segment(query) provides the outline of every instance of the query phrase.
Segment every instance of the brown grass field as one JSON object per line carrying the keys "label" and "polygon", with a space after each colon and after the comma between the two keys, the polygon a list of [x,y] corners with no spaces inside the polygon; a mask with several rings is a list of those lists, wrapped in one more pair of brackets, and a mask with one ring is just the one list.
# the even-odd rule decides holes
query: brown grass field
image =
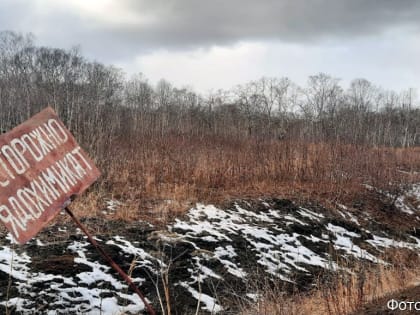
{"label": "brown grass field", "polygon": [[87,215],[91,214],[101,207],[100,203],[103,197],[110,197],[123,201],[126,208],[119,213],[120,218],[129,220],[144,217],[154,220],[163,221],[183,212],[196,201],[219,204],[235,198],[271,196],[279,196],[296,200],[314,200],[325,205],[337,202],[344,203],[367,197],[365,184],[396,194],[408,183],[417,181],[420,176],[415,171],[420,169],[420,148],[375,148],[337,143],[314,143],[283,141],[233,140],[216,138],[198,139],[177,137],[173,136],[162,139],[148,138],[128,143],[122,140],[110,145],[103,156],[96,156],[96,161],[102,172],[102,176],[90,192],[80,198],[75,208]]}

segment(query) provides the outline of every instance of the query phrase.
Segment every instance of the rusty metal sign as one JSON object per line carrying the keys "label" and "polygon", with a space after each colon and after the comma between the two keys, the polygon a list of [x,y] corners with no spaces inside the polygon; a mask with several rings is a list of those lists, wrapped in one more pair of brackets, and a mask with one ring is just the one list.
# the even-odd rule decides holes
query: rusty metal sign
{"label": "rusty metal sign", "polygon": [[0,136],[0,219],[18,242],[22,244],[36,235],[47,223],[53,219],[71,196],[79,194],[86,189],[99,177],[100,173],[92,161],[80,147],[72,135],[65,127],[52,108],[47,108],[9,132]]}

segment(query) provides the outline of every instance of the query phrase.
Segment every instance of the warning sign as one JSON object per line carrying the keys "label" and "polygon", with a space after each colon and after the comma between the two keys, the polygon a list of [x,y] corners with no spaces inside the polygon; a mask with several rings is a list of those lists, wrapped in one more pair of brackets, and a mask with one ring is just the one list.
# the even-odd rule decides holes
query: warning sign
{"label": "warning sign", "polygon": [[83,151],[58,117],[52,108],[47,108],[11,131],[0,136],[0,219],[18,242],[22,244],[34,236],[59,212],[63,205],[72,195],[79,194],[87,188],[99,177],[100,173],[87,154]]}

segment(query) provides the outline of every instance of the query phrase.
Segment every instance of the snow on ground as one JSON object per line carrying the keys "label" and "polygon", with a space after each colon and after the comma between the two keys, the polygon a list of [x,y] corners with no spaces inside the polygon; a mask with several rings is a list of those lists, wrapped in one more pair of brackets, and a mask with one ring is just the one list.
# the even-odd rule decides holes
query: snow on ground
{"label": "snow on ground", "polygon": [[[247,210],[236,204],[233,209],[221,210],[211,205],[207,206],[198,203],[196,208],[191,209],[188,214],[188,221],[178,220],[169,228],[185,235],[192,240],[201,239],[209,235],[213,237],[212,241],[223,242],[230,242],[234,239],[240,237],[248,244],[248,250],[256,254],[258,264],[267,272],[288,281],[292,281],[287,275],[295,270],[308,271],[300,265],[306,264],[326,268],[331,265],[326,259],[307,248],[298,240],[299,234],[285,233],[281,226],[288,226],[294,223],[306,227],[309,223],[302,221],[303,218],[319,220],[322,216],[306,209],[299,209],[301,219],[288,214],[284,215],[277,211],[271,209],[258,213]],[[233,247],[229,244],[230,252],[219,246],[214,251],[215,257],[225,267],[227,272],[240,277],[246,274],[235,260],[236,254]],[[227,261],[226,257],[231,259]]]}
{"label": "snow on ground", "polygon": [[362,249],[357,245],[355,245],[353,239],[360,238],[359,234],[346,230],[345,228],[328,223],[327,228],[329,231],[333,233],[336,239],[333,241],[335,250],[343,250],[349,255],[355,256],[356,258],[360,258],[364,259],[369,260],[376,263],[385,263],[384,261],[366,251],[367,250]]}
{"label": "snow on ground", "polygon": [[[327,247],[332,245],[338,254],[345,258],[351,257],[375,263],[388,264],[377,256],[381,249],[392,247],[420,250],[420,240],[414,237],[412,242],[406,242],[379,236],[361,227],[357,216],[349,211],[346,206],[340,204],[340,215],[343,221],[337,220],[333,222],[323,214],[315,210],[302,207],[296,207],[290,211],[279,210],[270,202],[264,201],[253,212],[247,204],[237,204],[227,209],[219,209],[212,205],[197,204],[195,208],[190,209],[185,220],[177,219],[175,223],[169,227],[172,232],[176,232],[192,242],[196,242],[195,247],[206,251],[203,257],[208,256],[208,247],[212,248],[211,243],[216,243],[220,245],[213,248],[211,258],[223,266],[224,272],[238,278],[246,278],[250,268],[245,264],[251,256],[255,256],[255,263],[254,270],[259,269],[284,281],[293,282],[296,272],[310,274],[316,268],[337,270],[342,268],[335,263],[333,257],[329,256]],[[248,257],[238,257],[238,245],[248,253]],[[219,277],[224,273],[219,271],[215,276],[207,272],[206,277]],[[196,268],[200,268],[203,259],[195,260]],[[361,214],[362,218],[366,218],[366,214]],[[359,234],[363,231],[364,235]]]}
{"label": "snow on ground", "polygon": [[398,197],[395,202],[396,207],[398,208],[403,212],[411,215],[420,210],[420,202],[417,206],[413,206],[408,200],[409,198],[419,201],[420,199],[420,184],[416,184],[411,187],[408,191],[408,192]]}
{"label": "snow on ground", "polygon": [[391,238],[378,236],[377,235],[373,235],[373,239],[365,241],[368,243],[372,245],[377,248],[387,248],[391,247],[400,248],[405,248],[409,249],[418,250],[420,247],[420,239],[419,239],[415,237],[411,236],[412,242],[397,241],[397,240]]}
{"label": "snow on ground", "polygon": [[[381,190],[369,185],[364,185],[367,189],[375,191],[387,197],[391,200],[395,199],[394,203],[395,207],[405,214],[412,215],[420,211],[420,183],[412,185],[405,191],[399,195],[395,195],[389,192]],[[417,204],[412,204],[409,200],[415,200]],[[418,221],[418,216],[416,218]]]}
{"label": "snow on ground", "polygon": [[[127,291],[127,285],[120,279],[110,274],[110,267],[89,259],[86,256],[88,252],[87,246],[90,244],[85,241],[74,241],[67,248],[68,252],[78,254],[74,260],[75,264],[89,270],[75,273],[71,276],[64,276],[35,271],[31,270],[32,259],[24,252],[20,254],[6,246],[0,247],[0,270],[11,275],[14,285],[18,288],[20,297],[12,298],[8,300],[3,296],[0,304],[14,309],[18,314],[34,314],[34,310],[39,309],[37,303],[48,302],[48,314],[107,314],[111,315],[118,314],[137,314],[144,309],[143,303],[136,294]],[[127,242],[127,251],[132,249],[131,243]],[[145,280],[136,278],[134,282],[139,283]],[[33,301],[36,294],[37,302]]]}
{"label": "snow on ground", "polygon": [[223,310],[221,306],[216,303],[216,300],[212,297],[208,295],[196,290],[187,283],[183,282],[180,282],[179,285],[187,289],[191,294],[197,301],[198,305],[202,304],[203,305],[200,309],[206,310],[211,313],[217,313]]}
{"label": "snow on ground", "polygon": [[[212,205],[198,204],[189,210],[183,218],[179,218],[165,230],[155,230],[149,225],[147,230],[125,227],[96,238],[98,242],[118,260],[125,270],[131,270],[133,281],[147,292],[146,296],[159,308],[155,285],[163,270],[168,270],[173,280],[172,289],[181,300],[180,304],[192,305],[193,311],[197,308],[208,313],[224,313],[223,296],[245,289],[256,274],[298,285],[310,285],[316,274],[326,269],[334,271],[343,268],[336,263],[336,256],[376,263],[387,264],[378,257],[387,247],[404,248],[419,251],[420,241],[415,235],[405,235],[403,239],[397,230],[393,233],[367,229],[359,224],[366,218],[366,214],[354,211],[343,205],[338,205],[337,218],[329,217],[321,207],[308,205],[302,207],[285,200],[268,199],[251,202],[239,201],[222,209]],[[29,244],[21,247],[13,244],[10,238],[4,238],[0,244],[0,280],[4,289],[0,293],[0,304],[22,314],[33,314],[38,308],[40,314],[137,314],[144,309],[143,303],[111,269],[98,256],[85,238],[74,229],[58,226],[52,235],[62,233],[64,241],[51,243],[48,238],[32,240]],[[51,267],[46,255],[46,263],[39,262],[39,254],[46,249],[53,250],[53,257],[70,256],[69,260]],[[399,202],[405,206],[409,198],[420,198],[420,186],[414,186],[409,197],[400,198]],[[121,205],[111,200],[107,204],[108,211],[114,211]],[[242,293],[252,300],[257,294],[249,289]],[[9,284],[16,290],[7,298],[7,288]],[[414,212],[418,211],[410,204],[409,209]],[[331,248],[335,250],[332,257]],[[69,268],[61,265],[67,263]]]}

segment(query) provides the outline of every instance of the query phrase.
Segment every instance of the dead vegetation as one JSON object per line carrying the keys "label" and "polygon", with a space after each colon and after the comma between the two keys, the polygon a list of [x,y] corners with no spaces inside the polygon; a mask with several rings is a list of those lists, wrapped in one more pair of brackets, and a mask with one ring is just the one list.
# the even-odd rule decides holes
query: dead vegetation
{"label": "dead vegetation", "polygon": [[281,285],[266,285],[261,288],[258,300],[254,302],[242,303],[241,315],[337,315],[352,314],[363,308],[367,304],[377,300],[389,294],[417,285],[416,279],[420,277],[420,270],[418,266],[419,257],[412,257],[412,253],[396,250],[387,253],[385,259],[392,258],[392,263],[388,265],[366,265],[361,262],[347,270],[341,270],[324,277],[320,277],[313,290],[305,293],[299,292],[291,295],[286,293]]}
{"label": "dead vegetation", "polygon": [[128,220],[144,217],[166,221],[180,214],[196,202],[222,203],[227,200],[235,198],[270,196],[282,196],[293,199],[312,199],[324,204],[339,202],[350,204],[362,198],[367,204],[374,194],[367,194],[365,185],[370,185],[390,194],[398,195],[405,188],[404,184],[417,181],[419,177],[412,175],[411,170],[420,169],[419,148],[374,148],[336,143],[329,144],[323,143],[316,144],[300,142],[243,140],[235,141],[204,139],[191,139],[187,140],[173,137],[156,142],[151,139],[141,139],[135,144],[126,146],[120,141],[117,146],[111,146],[108,158],[99,162],[103,176],[92,192],[82,199],[80,207],[86,209],[86,214],[94,214],[97,209],[101,209],[100,201],[106,196],[123,201],[123,206],[119,209],[117,217]]}

